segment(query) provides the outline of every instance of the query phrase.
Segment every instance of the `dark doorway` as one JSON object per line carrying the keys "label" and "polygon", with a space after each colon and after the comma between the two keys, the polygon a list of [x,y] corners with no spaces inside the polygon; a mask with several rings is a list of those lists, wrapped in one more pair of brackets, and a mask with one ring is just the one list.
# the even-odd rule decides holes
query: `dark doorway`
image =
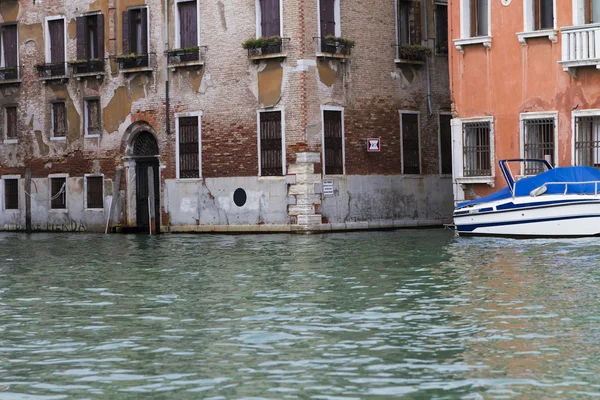
{"label": "dark doorway", "polygon": [[160,204],[159,163],[157,157],[159,153],[157,141],[152,134],[148,132],[142,132],[136,137],[133,148],[133,153],[136,163],[136,225],[140,233],[149,232],[150,219],[149,216],[149,177],[148,169],[152,167],[153,175],[154,197],[154,222],[153,233],[160,233]]}

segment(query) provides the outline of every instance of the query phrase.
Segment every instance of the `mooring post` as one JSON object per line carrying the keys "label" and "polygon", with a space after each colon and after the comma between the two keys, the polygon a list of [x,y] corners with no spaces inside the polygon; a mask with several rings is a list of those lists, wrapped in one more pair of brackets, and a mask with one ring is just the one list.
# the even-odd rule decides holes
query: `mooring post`
{"label": "mooring post", "polygon": [[152,219],[155,215],[154,208],[155,203],[154,188],[154,172],[153,167],[148,167],[148,187],[149,211],[148,209],[149,215],[149,226],[150,234],[152,234]]}
{"label": "mooring post", "polygon": [[25,197],[26,219],[26,232],[31,234],[31,171],[28,167],[25,172],[25,191],[26,195]]}

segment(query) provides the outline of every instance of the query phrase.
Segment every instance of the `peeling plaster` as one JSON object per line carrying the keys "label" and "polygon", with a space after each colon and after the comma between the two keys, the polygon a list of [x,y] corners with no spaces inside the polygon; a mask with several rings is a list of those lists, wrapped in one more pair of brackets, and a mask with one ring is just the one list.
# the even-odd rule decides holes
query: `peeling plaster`
{"label": "peeling plaster", "polygon": [[195,92],[199,91],[201,87],[204,74],[204,69],[199,69],[201,70],[194,71],[190,71],[189,74],[189,79],[192,87]]}
{"label": "peeling plaster", "polygon": [[333,86],[336,80],[337,76],[337,71],[333,68],[332,64],[327,60],[319,60],[317,63],[317,68],[319,80],[324,84],[329,87]]}
{"label": "peeling plaster", "polygon": [[20,8],[18,1],[4,1],[0,3],[0,14],[2,17],[3,22],[12,21],[17,21]]}
{"label": "peeling plaster", "polygon": [[267,60],[263,68],[261,68],[257,75],[258,93],[258,101],[265,107],[273,107],[278,103],[281,97],[283,70],[279,61],[275,60]]}
{"label": "peeling plaster", "polygon": [[204,72],[202,81],[199,89],[200,93],[205,94],[209,88],[213,87],[213,83],[211,79],[211,74],[209,73],[205,73]]}
{"label": "peeling plaster", "polygon": [[49,154],[49,147],[45,142],[44,144],[42,133],[40,130],[35,130],[34,132],[38,146],[40,154],[40,155],[45,156]]}
{"label": "peeling plaster", "polygon": [[146,96],[146,90],[147,78],[139,73],[129,82],[128,87],[121,86],[116,89],[113,96],[108,103],[102,110],[102,116],[106,131],[108,133],[116,132],[121,124],[126,121],[127,117],[132,113],[132,106],[133,102]]}

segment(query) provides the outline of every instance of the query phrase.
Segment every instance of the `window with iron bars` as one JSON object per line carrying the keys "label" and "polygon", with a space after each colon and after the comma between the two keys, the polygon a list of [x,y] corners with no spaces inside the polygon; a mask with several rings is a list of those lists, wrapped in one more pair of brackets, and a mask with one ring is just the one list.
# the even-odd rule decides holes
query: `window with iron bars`
{"label": "window with iron bars", "polygon": [[66,178],[51,178],[51,209],[66,209]]}
{"label": "window with iron bars", "polygon": [[[554,165],[554,153],[555,147],[554,136],[555,122],[554,118],[541,118],[537,119],[528,119],[523,121],[523,143],[524,157],[534,159],[545,159]],[[536,163],[526,162],[524,168],[524,175],[535,175],[544,171],[544,166],[540,163]]]}
{"label": "window with iron bars", "polygon": [[88,209],[104,209],[103,196],[103,176],[86,176],[87,192],[86,197]]}
{"label": "window with iron bars", "polygon": [[18,187],[19,179],[4,179],[4,188],[5,210],[15,210],[19,208],[19,204]]}
{"label": "window with iron bars", "polygon": [[329,175],[342,174],[344,173],[343,140],[342,121],[342,111],[328,111],[323,111],[324,137],[324,144],[325,174]]}
{"label": "window with iron bars", "polygon": [[402,170],[403,174],[420,174],[419,136],[419,121],[418,114],[412,113],[402,113],[401,117],[402,123]]}
{"label": "window with iron bars", "polygon": [[600,167],[600,116],[587,116],[583,117],[575,117],[575,165],[586,166]]}
{"label": "window with iron bars", "polygon": [[282,124],[281,111],[273,111],[271,112],[262,112],[259,114],[260,118],[260,156],[261,166],[260,170],[261,176],[279,176],[283,175],[282,152]]}
{"label": "window with iron bars", "polygon": [[482,122],[471,122],[463,124],[463,177],[486,176],[491,176],[491,145],[490,140],[491,126],[491,122],[486,121]]}
{"label": "window with iron bars", "polygon": [[200,165],[199,142],[199,123],[197,115],[192,117],[180,117],[178,126],[179,128],[178,138],[179,154],[179,179],[200,178]]}

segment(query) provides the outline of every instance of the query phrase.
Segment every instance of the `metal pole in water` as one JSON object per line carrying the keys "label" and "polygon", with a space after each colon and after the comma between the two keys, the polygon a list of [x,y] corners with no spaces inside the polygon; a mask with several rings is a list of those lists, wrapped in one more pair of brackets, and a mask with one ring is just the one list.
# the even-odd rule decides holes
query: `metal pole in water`
{"label": "metal pole in water", "polygon": [[154,172],[153,167],[148,167],[148,200],[149,204],[148,208],[149,216],[149,224],[150,236],[152,233],[152,217],[154,214],[154,205],[155,201],[154,190]]}
{"label": "metal pole in water", "polygon": [[26,219],[26,232],[31,234],[31,171],[28,167],[25,172],[25,191],[26,195],[25,197]]}

